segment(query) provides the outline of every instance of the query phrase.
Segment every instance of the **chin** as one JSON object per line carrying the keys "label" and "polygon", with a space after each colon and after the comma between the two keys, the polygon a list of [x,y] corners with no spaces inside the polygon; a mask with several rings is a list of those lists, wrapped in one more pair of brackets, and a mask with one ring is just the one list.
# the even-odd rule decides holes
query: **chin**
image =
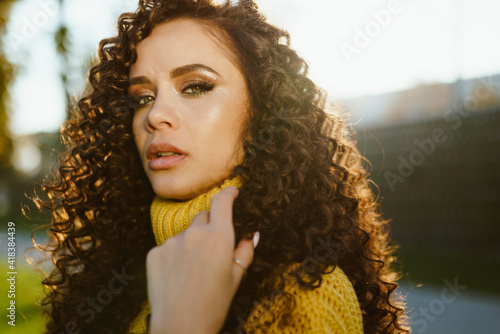
{"label": "chin", "polygon": [[213,188],[222,184],[229,175],[228,176],[221,178],[217,180],[211,180],[211,182],[207,182],[200,185],[194,183],[192,184],[187,183],[179,184],[175,182],[153,182],[153,189],[156,195],[165,199],[169,199],[182,201],[186,201],[194,198],[201,194],[206,192]]}
{"label": "chin", "polygon": [[198,187],[193,184],[178,184],[175,182],[157,182],[153,184],[153,189],[156,195],[163,198],[182,201],[186,201],[192,199],[196,197],[200,194],[213,187],[213,186],[208,188],[204,186]]}
{"label": "chin", "polygon": [[197,192],[190,192],[186,190],[178,189],[173,189],[170,187],[166,189],[164,188],[166,187],[153,187],[153,189],[156,195],[165,199],[177,200],[182,201],[186,201],[191,199],[197,196]]}

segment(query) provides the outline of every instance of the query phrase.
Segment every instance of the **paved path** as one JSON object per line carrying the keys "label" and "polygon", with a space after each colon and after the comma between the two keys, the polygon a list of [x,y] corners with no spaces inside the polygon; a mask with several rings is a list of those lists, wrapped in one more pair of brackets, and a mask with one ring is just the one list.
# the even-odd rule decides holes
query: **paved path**
{"label": "paved path", "polygon": [[413,333],[436,334],[500,334],[500,298],[495,298],[484,295],[479,295],[473,292],[467,290],[466,286],[460,284],[460,281],[456,278],[444,281],[442,287],[429,287],[425,286],[418,288],[410,288],[407,286],[401,286],[402,293],[407,296],[408,307],[413,310],[409,313],[412,325]]}

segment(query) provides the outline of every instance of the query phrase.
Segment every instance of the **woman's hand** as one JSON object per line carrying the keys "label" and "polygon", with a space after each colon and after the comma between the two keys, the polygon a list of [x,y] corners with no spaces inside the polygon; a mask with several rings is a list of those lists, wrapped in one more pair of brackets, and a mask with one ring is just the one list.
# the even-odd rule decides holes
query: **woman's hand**
{"label": "woman's hand", "polygon": [[223,324],[231,302],[245,272],[244,268],[232,260],[237,259],[247,267],[252,262],[254,246],[252,240],[242,239],[234,250],[235,236],[232,219],[232,208],[234,200],[238,194],[238,189],[234,187],[227,187],[213,197],[210,212],[203,211],[196,216],[187,230],[168,240],[162,245],[154,248],[148,253],[147,260],[148,292],[152,313],[150,323],[150,333],[190,333],[217,333]]}

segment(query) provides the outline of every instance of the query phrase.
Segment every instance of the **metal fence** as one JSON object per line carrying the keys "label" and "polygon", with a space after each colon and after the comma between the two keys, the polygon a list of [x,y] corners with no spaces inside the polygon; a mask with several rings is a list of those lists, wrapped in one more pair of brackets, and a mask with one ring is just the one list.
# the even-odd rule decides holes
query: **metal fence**
{"label": "metal fence", "polygon": [[493,279],[492,272],[498,273],[500,266],[500,108],[470,112],[457,111],[438,118],[409,123],[373,128],[358,128],[358,147],[372,165],[366,167],[371,169],[371,177],[377,185],[385,217],[392,219],[392,232],[403,253],[418,256],[425,253],[429,259],[455,259],[458,264],[480,266],[485,270],[490,269],[486,275]]}

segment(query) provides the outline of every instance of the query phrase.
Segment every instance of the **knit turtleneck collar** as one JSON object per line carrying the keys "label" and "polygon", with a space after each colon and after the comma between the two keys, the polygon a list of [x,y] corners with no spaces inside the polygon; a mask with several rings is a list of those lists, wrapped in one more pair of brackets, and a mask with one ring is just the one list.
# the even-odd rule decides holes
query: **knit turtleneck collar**
{"label": "knit turtleneck collar", "polygon": [[151,206],[151,217],[153,232],[158,245],[162,244],[168,239],[187,229],[193,219],[199,212],[210,209],[210,204],[214,195],[226,187],[233,186],[241,189],[242,183],[239,177],[226,180],[223,184],[208,191],[188,201],[181,202],[162,198],[157,196],[155,197]]}

